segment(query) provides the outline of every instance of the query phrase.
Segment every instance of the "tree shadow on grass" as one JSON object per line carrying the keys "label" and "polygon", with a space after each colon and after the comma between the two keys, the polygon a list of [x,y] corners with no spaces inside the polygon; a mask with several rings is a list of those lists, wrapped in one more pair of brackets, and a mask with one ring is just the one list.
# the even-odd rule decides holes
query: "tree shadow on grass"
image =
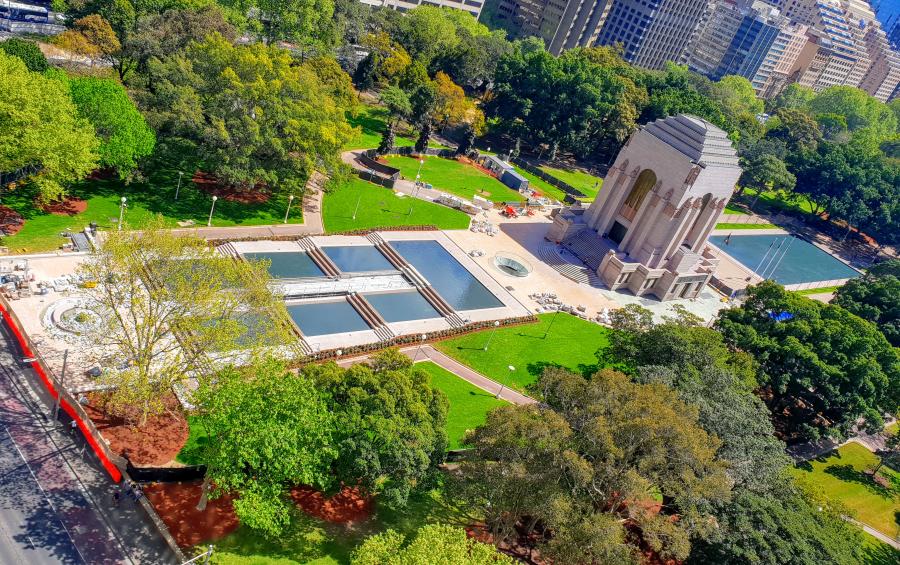
{"label": "tree shadow on grass", "polygon": [[862,560],[861,562],[867,565],[894,565],[900,562],[900,552],[887,544],[883,543],[869,543],[862,546],[860,550]]}
{"label": "tree shadow on grass", "polygon": [[851,482],[863,485],[872,493],[887,499],[892,499],[898,496],[896,492],[875,482],[872,476],[860,471],[849,465],[830,465],[823,470],[828,474],[846,482]]}
{"label": "tree shadow on grass", "polygon": [[589,364],[579,364],[574,368],[565,366],[559,363],[543,361],[530,363],[526,366],[526,370],[532,375],[538,378],[543,375],[544,371],[548,368],[557,368],[562,369],[576,373],[587,379],[594,375],[601,367],[597,364],[593,363]]}

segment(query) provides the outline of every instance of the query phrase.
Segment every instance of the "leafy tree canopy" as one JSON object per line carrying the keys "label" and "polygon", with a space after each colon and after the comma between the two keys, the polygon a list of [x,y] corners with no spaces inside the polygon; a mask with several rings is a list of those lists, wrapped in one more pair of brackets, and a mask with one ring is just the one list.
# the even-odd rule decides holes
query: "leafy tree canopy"
{"label": "leafy tree canopy", "polygon": [[46,58],[38,46],[35,42],[13,37],[0,42],[0,50],[11,56],[16,56],[24,62],[28,70],[35,72],[44,72],[49,66]]}
{"label": "leafy tree canopy", "polygon": [[138,167],[138,161],[152,153],[155,143],[155,135],[122,86],[113,80],[90,77],[72,79],[69,84],[71,95],[79,113],[93,125],[100,140],[99,152],[101,165],[115,169],[121,178],[125,178]]}
{"label": "leafy tree canopy", "polygon": [[478,565],[493,565],[512,564],[513,560],[499,553],[495,547],[469,539],[464,530],[453,526],[435,524],[422,526],[410,540],[393,530],[369,537],[355,550],[350,565],[429,565],[436,563]]}
{"label": "leafy tree canopy", "polygon": [[[883,426],[882,411],[895,409],[900,401],[900,357],[874,325],[835,305],[826,305],[788,291],[776,283],[767,281],[750,289],[747,300],[741,307],[723,311],[716,325],[730,345],[753,355],[759,366],[758,379],[781,432],[789,439],[816,438],[821,433],[843,437],[858,418],[864,417],[870,429],[879,429]],[[792,316],[787,320],[777,322],[773,315],[785,312]]]}
{"label": "leafy tree canopy", "polygon": [[[472,432],[467,439],[474,448],[473,456],[461,465],[464,495],[485,512],[486,522],[498,542],[519,534],[514,525],[523,518],[527,532],[540,524],[553,535],[541,547],[541,553],[559,562],[636,562],[636,545],[642,542],[664,558],[684,559],[689,551],[691,538],[708,535],[711,522],[706,509],[709,502],[728,499],[730,487],[724,462],[715,457],[721,443],[699,426],[697,410],[683,402],[674,391],[661,384],[634,384],[623,374],[604,369],[588,380],[565,370],[547,369],[537,385],[547,406],[501,407],[489,413],[486,424]],[[640,530],[640,540],[631,526]]]}
{"label": "leafy tree canopy", "polygon": [[20,58],[0,52],[0,118],[0,172],[4,183],[21,181],[34,185],[44,201],[56,200],[64,196],[66,184],[80,179],[96,168],[98,161],[98,141],[90,124],[78,114],[63,83],[28,70]]}
{"label": "leafy tree canopy", "polygon": [[447,399],[440,391],[431,388],[427,374],[413,367],[409,359],[395,350],[389,350],[374,356],[370,364],[357,364],[345,370],[334,364],[308,366],[302,372],[330,395],[329,407],[341,424],[335,435],[334,444],[339,454],[334,466],[337,477],[348,484],[360,483],[372,492],[378,493],[389,503],[403,505],[410,494],[432,469],[443,460],[447,444],[445,428],[447,408]]}
{"label": "leafy tree canopy", "polygon": [[182,53],[151,62],[149,75],[155,88],[145,94],[148,119],[160,133],[184,138],[194,143],[205,167],[224,181],[244,189],[251,189],[261,182],[270,188],[296,194],[303,191],[307,179],[316,167],[331,172],[341,168],[339,153],[354,132],[345,119],[345,109],[332,96],[335,87],[317,74],[315,65],[296,65],[287,51],[258,44],[237,47],[216,33],[201,42],[192,44]]}
{"label": "leafy tree canopy", "polygon": [[894,347],[900,347],[900,260],[891,260],[876,266],[863,277],[853,279],[837,290],[833,303],[875,324]]}
{"label": "leafy tree canopy", "polygon": [[209,438],[200,456],[207,468],[203,494],[214,498],[227,493],[237,493],[234,508],[242,524],[271,536],[277,536],[289,521],[289,505],[285,499],[285,489],[298,484],[326,487],[331,483],[330,466],[336,455],[332,439],[336,431],[337,419],[330,411],[324,395],[307,376],[290,371],[275,360],[260,360],[245,369],[225,369],[215,379],[203,383],[193,396],[197,410],[196,419]]}

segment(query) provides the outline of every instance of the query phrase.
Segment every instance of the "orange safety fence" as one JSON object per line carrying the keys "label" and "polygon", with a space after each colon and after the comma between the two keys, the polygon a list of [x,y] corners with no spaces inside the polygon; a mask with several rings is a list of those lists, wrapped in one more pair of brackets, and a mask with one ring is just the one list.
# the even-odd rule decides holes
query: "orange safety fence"
{"label": "orange safety fence", "polygon": [[[88,444],[98,457],[113,481],[117,483],[122,480],[122,472],[110,458],[111,453],[100,444],[98,440],[99,434],[75,400],[63,389],[60,400],[60,406],[77,424]],[[44,365],[41,359],[37,357],[31,346],[30,341],[19,326],[18,321],[4,300],[0,300],[0,311],[6,324],[17,340],[21,350],[26,357],[35,359],[30,364],[41,380],[44,386],[53,399],[61,395],[55,384],[55,379],[50,378],[48,369]]]}

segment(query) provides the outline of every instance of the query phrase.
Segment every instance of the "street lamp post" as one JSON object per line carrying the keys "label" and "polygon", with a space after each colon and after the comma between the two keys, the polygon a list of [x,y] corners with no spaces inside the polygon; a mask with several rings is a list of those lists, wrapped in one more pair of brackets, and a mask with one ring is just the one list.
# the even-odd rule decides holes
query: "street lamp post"
{"label": "street lamp post", "polygon": [[[502,383],[500,383],[501,385],[495,397],[499,399],[506,386]],[[515,371],[515,367],[509,364],[508,368],[510,372],[514,372]]]}
{"label": "street lamp post", "polygon": [[183,173],[182,171],[179,171],[178,183],[177,185],[175,199],[177,202],[179,195],[180,189],[180,185],[182,181]]}
{"label": "street lamp post", "polygon": [[559,313],[559,312],[558,308],[555,312],[554,316],[552,318],[550,323],[545,331],[545,333],[542,339],[546,339],[546,338],[556,319]]}
{"label": "street lamp post", "polygon": [[122,227],[123,220],[124,214],[124,210],[126,206],[127,198],[123,196],[120,200],[120,213],[118,225],[117,230],[121,231]]}
{"label": "street lamp post", "polygon": [[417,180],[419,179],[423,164],[424,164],[424,159],[419,159],[419,167],[417,171],[417,175],[416,176]]}
{"label": "street lamp post", "polygon": [[288,218],[292,202],[294,200],[294,196],[292,193],[290,196],[289,194],[287,209],[285,215],[284,221],[285,225],[288,221]]}
{"label": "street lamp post", "polygon": [[427,339],[427,334],[421,334],[419,343],[414,356],[413,361],[414,362],[418,361],[417,360],[422,346]]}
{"label": "street lamp post", "polygon": [[361,193],[358,197],[357,201],[352,218],[355,222],[357,216],[359,205],[360,207],[361,198],[362,194]]}
{"label": "street lamp post", "polygon": [[218,199],[216,195],[212,195],[212,203],[208,220],[207,226],[210,227],[214,211],[216,201]]}
{"label": "street lamp post", "polygon": [[487,351],[494,335],[496,333],[498,326],[499,328],[500,322],[498,321],[494,321],[493,326],[494,328],[489,336],[489,337],[483,348],[484,351]]}

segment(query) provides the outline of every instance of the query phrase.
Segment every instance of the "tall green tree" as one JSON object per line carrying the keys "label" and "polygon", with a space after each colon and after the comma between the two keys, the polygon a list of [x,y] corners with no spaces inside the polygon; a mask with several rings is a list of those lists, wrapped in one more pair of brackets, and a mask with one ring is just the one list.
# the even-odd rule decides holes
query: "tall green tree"
{"label": "tall green tree", "polygon": [[421,527],[410,540],[393,530],[370,536],[354,551],[351,565],[429,565],[435,563],[479,565],[512,565],[513,560],[497,551],[495,547],[474,540],[468,537],[463,529],[445,525],[432,524]]}
{"label": "tall green tree", "polygon": [[122,86],[113,80],[90,77],[72,79],[69,84],[71,95],[79,113],[93,125],[100,139],[99,153],[101,166],[115,169],[121,178],[127,178],[138,166],[139,160],[151,154],[155,145],[155,135]]}
{"label": "tall green tree", "polygon": [[900,347],[900,260],[891,260],[870,271],[863,277],[852,279],[837,290],[833,303],[877,325],[880,330],[894,347]]}
{"label": "tall green tree", "polygon": [[729,345],[752,354],[759,364],[758,380],[763,389],[763,396],[773,413],[777,427],[788,440],[818,438],[821,433],[843,437],[860,417],[864,418],[869,429],[880,430],[883,425],[882,412],[894,410],[900,401],[900,356],[874,325],[835,305],[826,305],[788,291],[776,283],[767,281],[750,289],[747,299],[741,307],[723,311],[716,324]]}
{"label": "tall green tree", "polygon": [[98,161],[98,141],[89,122],[79,115],[64,85],[58,81],[28,70],[24,62],[19,58],[0,52],[0,118],[0,186],[12,182],[24,182],[34,186],[43,201],[60,199],[65,193],[67,184],[80,179],[96,168]]}
{"label": "tall green tree", "polygon": [[162,134],[184,138],[193,143],[205,169],[213,173],[223,181],[248,191],[262,183],[270,189],[299,194],[304,190],[306,181],[314,169],[320,168],[329,173],[343,167],[338,154],[354,132],[345,119],[345,110],[330,94],[331,85],[326,84],[308,65],[297,65],[287,51],[259,44],[235,46],[216,33],[201,42],[192,44],[182,53],[151,62],[149,76],[154,89],[147,92],[144,101],[149,122]]}
{"label": "tall green tree", "polygon": [[850,132],[870,132],[879,142],[897,134],[898,121],[896,117],[889,107],[860,89],[847,86],[832,86],[819,93],[808,102],[808,109],[814,116],[829,114],[840,116],[844,118]]}
{"label": "tall green tree", "polygon": [[11,56],[15,56],[22,60],[29,71],[38,72],[44,72],[49,66],[46,58],[38,46],[35,42],[14,37],[12,37],[0,42],[0,50]]}
{"label": "tall green tree", "polygon": [[431,387],[426,373],[413,367],[410,360],[395,350],[388,350],[373,357],[371,364],[357,364],[345,370],[333,364],[308,366],[303,371],[319,388],[329,394],[329,408],[341,424],[334,436],[334,445],[339,453],[334,463],[335,475],[347,484],[360,484],[391,504],[404,505],[412,491],[444,458],[447,442],[445,427],[448,403],[443,393]]}
{"label": "tall green tree", "polygon": [[219,4],[242,13],[249,14],[250,25],[266,43],[270,44],[280,41],[285,41],[305,45],[326,43],[330,41],[330,26],[334,8],[334,0],[222,0]]}
{"label": "tall green tree", "polygon": [[323,488],[331,484],[330,466],[336,454],[332,439],[337,427],[336,417],[330,412],[325,396],[308,377],[288,370],[280,363],[271,359],[259,361],[243,369],[228,368],[220,372],[214,380],[205,381],[192,397],[197,409],[195,418],[208,437],[200,456],[206,467],[202,507],[206,505],[206,497],[215,498],[228,493],[237,493],[233,508],[242,524],[272,537],[281,533],[289,521],[289,504],[286,500],[286,489],[299,484]]}

